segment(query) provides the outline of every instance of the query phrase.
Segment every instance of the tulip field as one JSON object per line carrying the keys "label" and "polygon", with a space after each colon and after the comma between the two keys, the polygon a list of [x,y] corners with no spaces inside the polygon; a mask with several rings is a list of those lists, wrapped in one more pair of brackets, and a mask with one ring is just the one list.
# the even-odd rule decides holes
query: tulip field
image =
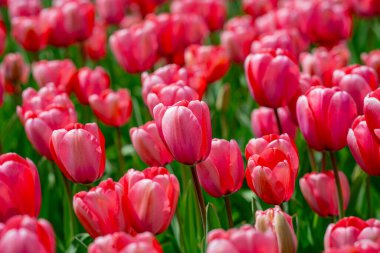
{"label": "tulip field", "polygon": [[53,253],[57,252],[122,253],[285,253],[306,252],[343,253],[380,253],[380,2],[376,0],[0,0],[0,253]]}

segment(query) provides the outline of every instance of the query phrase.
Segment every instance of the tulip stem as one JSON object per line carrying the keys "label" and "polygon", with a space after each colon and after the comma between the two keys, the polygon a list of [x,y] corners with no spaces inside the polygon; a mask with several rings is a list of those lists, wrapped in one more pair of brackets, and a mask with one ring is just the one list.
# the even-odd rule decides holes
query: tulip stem
{"label": "tulip stem", "polygon": [[324,151],[322,151],[322,170],[321,168],[322,172],[326,171],[326,152]]}
{"label": "tulip stem", "polygon": [[119,173],[121,177],[123,174],[123,170],[125,169],[124,158],[123,160],[122,149],[122,136],[121,129],[120,127],[116,127],[116,138],[115,143],[116,141],[118,155],[119,167]]}
{"label": "tulip stem", "polygon": [[206,211],[205,202],[203,197],[202,192],[197,174],[195,166],[190,166],[191,170],[193,181],[195,188],[197,196],[199,208],[200,210],[203,228],[203,229],[206,234]]}
{"label": "tulip stem", "polygon": [[334,154],[331,150],[330,152],[330,156],[333,168],[336,185],[337,186],[339,205],[339,219],[342,219],[344,216],[343,200],[343,196],[341,184],[338,171],[337,162]]}
{"label": "tulip stem", "polygon": [[283,132],[283,130],[280,119],[278,112],[278,108],[275,108],[274,111],[275,115],[278,128],[279,132],[279,134],[282,134]]}
{"label": "tulip stem", "polygon": [[367,175],[366,182],[366,190],[368,210],[368,218],[371,218],[372,216],[372,210],[371,193],[371,184],[370,179],[371,179],[370,175]]}
{"label": "tulip stem", "polygon": [[307,145],[307,150],[309,155],[309,159],[312,170],[313,171],[317,171],[316,160],[315,162],[314,152],[308,144]]}
{"label": "tulip stem", "polygon": [[230,228],[232,228],[234,226],[233,222],[232,213],[230,197],[229,196],[225,196],[224,199],[226,211],[228,219],[229,227]]}
{"label": "tulip stem", "polygon": [[87,56],[85,48],[85,46],[84,42],[81,42],[79,45],[79,49],[81,54],[81,58],[82,62],[81,62],[83,66],[86,66],[87,60]]}

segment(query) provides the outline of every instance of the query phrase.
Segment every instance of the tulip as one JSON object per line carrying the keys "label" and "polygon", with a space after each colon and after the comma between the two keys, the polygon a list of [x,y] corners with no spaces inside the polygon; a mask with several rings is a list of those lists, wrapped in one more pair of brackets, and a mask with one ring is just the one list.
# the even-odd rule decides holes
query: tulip
{"label": "tulip", "polygon": [[33,76],[39,87],[42,87],[49,83],[54,83],[58,90],[65,91],[70,94],[72,81],[74,77],[76,72],[76,68],[73,62],[68,59],[64,60],[54,60],[50,61],[44,60],[32,64],[32,70]]}
{"label": "tulip", "polygon": [[[256,137],[261,137],[265,135],[272,134],[280,134],[275,115],[273,109],[265,107],[261,107],[253,110],[251,114],[251,124],[253,132]],[[296,133],[296,126],[292,121],[289,111],[285,108],[281,106],[278,111],[280,122],[284,132],[288,134],[294,140]]]}
{"label": "tulip", "polygon": [[174,159],[181,163],[192,165],[200,162],[206,159],[210,152],[212,131],[209,108],[205,102],[196,100],[190,101],[183,100],[171,106],[166,106],[162,104],[158,104],[153,111],[154,118],[160,135],[163,140],[166,144]]}
{"label": "tulip", "polygon": [[[139,13],[132,13],[125,15],[119,24],[119,27],[122,28],[128,28],[134,25],[139,23],[143,20]],[[149,17],[148,15],[147,19]]]}
{"label": "tulip", "polygon": [[275,50],[270,50],[255,54],[252,54],[247,57],[245,61],[245,74],[251,94],[259,105],[274,108],[285,106],[292,98],[296,94],[299,84],[299,70],[297,65],[286,52],[280,49]]}
{"label": "tulip", "polygon": [[88,184],[93,182],[100,178],[103,175],[105,167],[105,141],[102,133],[95,122],[84,125],[77,123],[75,124],[71,124],[62,129],[53,131],[50,142],[50,151],[55,162],[58,166],[63,174],[70,180],[76,183]]}
{"label": "tulip", "polygon": [[1,73],[5,80],[5,87],[7,92],[12,93],[16,92],[20,92],[20,84],[23,84],[27,82],[29,77],[29,66],[25,62],[21,54],[17,53],[10,53],[5,56],[1,65]]}
{"label": "tulip", "polygon": [[91,60],[96,61],[97,61],[105,57],[107,53],[107,33],[106,28],[103,24],[97,23],[96,23],[93,30],[92,34],[84,43],[84,49],[86,54]]}
{"label": "tulip", "polygon": [[7,221],[5,225],[0,231],[0,252],[25,253],[32,253],[37,252],[52,253],[56,252],[56,247],[55,236],[53,228],[49,222],[45,219],[41,219],[37,220],[36,218],[25,215],[20,215],[12,218]]}
{"label": "tulip", "polygon": [[144,162],[150,166],[164,166],[169,163],[173,162],[173,157],[165,145],[160,137],[158,132],[156,123],[154,121],[150,121],[143,125],[143,126],[131,128],[129,133],[134,148],[137,153]]}
{"label": "tulip", "polygon": [[379,142],[380,137],[380,133],[378,129],[380,125],[380,121],[378,117],[378,112],[380,112],[378,108],[379,107],[380,89],[380,88],[379,88],[372,92],[371,92],[365,97],[364,102],[364,113],[368,128],[369,128],[371,132],[375,137],[378,142]]}
{"label": "tulip", "polygon": [[[334,175],[333,171],[324,171],[320,173],[314,172],[305,174],[300,180],[300,188],[303,195],[309,205],[314,212],[323,217],[330,216],[335,216],[339,214],[338,205],[338,192],[335,184]],[[348,205],[350,194],[350,190],[348,180],[343,172],[339,171],[339,179],[342,186],[344,209],[346,209]]]}
{"label": "tulip", "polygon": [[9,14],[11,19],[22,16],[33,16],[38,15],[42,7],[41,5],[41,1],[39,0],[8,0],[8,2]]}
{"label": "tulip", "polygon": [[161,246],[151,233],[147,232],[139,234],[133,237],[125,233],[119,232],[120,233],[115,233],[101,237],[96,238],[93,243],[89,245],[88,253],[99,253],[110,252],[114,253],[131,252],[142,252],[159,253],[163,253]]}
{"label": "tulip", "polygon": [[358,109],[358,115],[363,114],[363,105],[365,96],[370,92],[374,90],[378,87],[378,78],[376,72],[372,68],[365,66],[353,65],[348,67],[334,71],[333,74],[332,84],[339,87],[343,90],[349,93],[355,101]]}
{"label": "tulip", "polygon": [[90,96],[89,99],[90,105],[96,116],[104,123],[112,126],[119,127],[127,123],[131,117],[133,105],[132,104],[132,100],[128,90],[126,89],[120,89],[116,92],[109,89],[103,91],[100,95],[95,94]]}
{"label": "tulip", "polygon": [[361,16],[368,17],[372,17],[380,15],[380,6],[376,0],[352,0],[351,3],[352,7],[356,13],[360,15]]}
{"label": "tulip", "polygon": [[96,0],[96,8],[97,12],[101,19],[107,23],[108,24],[119,24],[120,22],[123,18],[125,14],[128,1],[126,0]]}
{"label": "tulip", "polygon": [[100,236],[122,231],[133,233],[128,220],[124,218],[122,201],[123,191],[123,186],[109,178],[109,179],[102,181],[98,186],[91,188],[88,192],[82,191],[74,195],[73,200],[73,207],[76,215],[80,222],[89,234],[94,238]]}
{"label": "tulip", "polygon": [[298,172],[299,163],[298,152],[294,143],[286,133],[279,136],[274,134],[272,135],[267,135],[261,138],[251,139],[247,145],[245,152],[248,163],[246,173],[246,180],[250,188],[265,202],[269,204],[279,204],[290,199],[294,191],[295,182]]}
{"label": "tulip", "polygon": [[137,5],[139,9],[141,16],[146,16],[147,14],[155,12],[156,8],[164,3],[167,0],[131,0],[131,2]]}
{"label": "tulip", "polygon": [[374,50],[368,53],[362,53],[361,55],[361,59],[363,63],[367,66],[373,68],[376,72],[379,79],[380,75],[380,50]]}
{"label": "tulip", "polygon": [[198,163],[196,167],[199,180],[201,185],[207,193],[216,198],[217,198],[231,194],[239,190],[242,185],[244,177],[244,162],[237,142],[234,140],[229,141],[221,139],[213,139],[210,153],[207,159],[200,163]]}
{"label": "tulip", "polygon": [[110,77],[108,73],[101,67],[97,67],[92,70],[88,67],[84,67],[78,70],[74,86],[74,90],[79,101],[83,104],[89,104],[89,97],[94,94],[99,95],[105,90],[110,87]]}
{"label": "tulip", "polygon": [[254,0],[243,0],[242,3],[244,12],[250,15],[254,18],[256,18],[260,16],[277,7],[277,4],[278,0],[258,0],[260,1]]}
{"label": "tulip", "polygon": [[156,234],[164,232],[169,226],[176,209],[180,191],[179,187],[179,183],[176,177],[168,172],[164,167],[150,167],[141,172],[131,169],[118,181],[124,186],[123,204],[128,208],[124,208],[125,217],[130,220],[134,229],[138,232],[145,232],[147,231]]}
{"label": "tulip", "polygon": [[207,249],[207,253],[231,252],[236,253],[278,253],[280,252],[277,246],[277,240],[276,235],[273,231],[269,230],[265,232],[262,232],[249,225],[243,225],[240,229],[235,228],[225,231],[221,229],[217,229],[213,230],[208,234],[207,239],[208,245]]}
{"label": "tulip", "polygon": [[0,173],[1,177],[0,184],[3,191],[0,202],[2,208],[0,210],[0,222],[4,222],[13,216],[21,214],[29,215],[35,217],[37,217],[39,213],[41,204],[41,193],[40,182],[38,172],[33,162],[27,158],[25,159],[14,153],[8,153],[0,155]]}
{"label": "tulip", "polygon": [[310,147],[319,151],[326,150],[333,151],[337,151],[343,148],[347,143],[347,134],[350,127],[357,114],[356,104],[352,97],[347,92],[343,91],[336,87],[332,88],[316,87],[312,87],[306,94],[301,96],[297,102],[297,117],[299,124],[300,130]]}
{"label": "tulip", "polygon": [[7,35],[6,31],[6,27],[3,21],[0,18],[0,54],[3,54],[4,50],[6,46],[6,39]]}

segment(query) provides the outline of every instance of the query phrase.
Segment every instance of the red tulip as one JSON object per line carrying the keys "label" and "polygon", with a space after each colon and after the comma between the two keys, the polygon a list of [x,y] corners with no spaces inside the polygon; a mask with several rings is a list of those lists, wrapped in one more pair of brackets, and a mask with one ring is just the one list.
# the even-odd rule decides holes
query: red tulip
{"label": "red tulip", "polygon": [[294,191],[295,182],[298,172],[299,163],[298,152],[294,143],[286,133],[279,136],[274,134],[272,135],[267,135],[261,138],[251,139],[247,145],[245,152],[248,163],[246,173],[246,180],[250,188],[265,202],[269,204],[279,204],[290,199]]}
{"label": "red tulip", "polygon": [[84,43],[84,49],[86,53],[86,54],[91,60],[96,61],[97,61],[105,57],[107,53],[107,32],[106,28],[103,24],[97,23],[96,23],[94,27],[93,31],[91,35]]}
{"label": "red tulip", "polygon": [[119,24],[120,22],[123,18],[125,14],[128,2],[127,0],[96,0],[96,8],[97,12],[101,19],[107,23],[108,24]]}
{"label": "red tulip", "polygon": [[32,70],[33,76],[39,86],[42,87],[49,83],[54,83],[58,90],[65,91],[68,93],[71,91],[72,79],[75,75],[76,71],[76,67],[72,61],[68,59],[63,60],[54,60],[50,61],[44,60],[32,64]]}
{"label": "red tulip", "polygon": [[361,54],[361,58],[365,65],[366,65],[373,68],[376,72],[379,79],[380,75],[380,50],[374,50],[368,53],[363,53]]}
{"label": "red tulip", "polygon": [[42,219],[37,220],[36,218],[25,215],[20,215],[12,218],[7,221],[5,225],[0,231],[0,252],[23,253],[33,253],[37,252],[46,253],[52,253],[56,252],[56,247],[55,236],[53,228],[50,223],[46,220]]}
{"label": "red tulip", "polygon": [[297,65],[286,52],[280,49],[264,51],[260,53],[249,55],[245,61],[245,74],[251,94],[259,105],[274,108],[285,106],[292,98],[296,94],[299,84],[299,69]]}
{"label": "red tulip", "polygon": [[352,7],[356,13],[362,16],[367,17],[374,17],[380,15],[380,6],[376,0],[352,0],[351,3]]}
{"label": "red tulip", "polygon": [[0,174],[1,176],[0,183],[2,190],[2,195],[0,201],[1,206],[0,213],[0,222],[4,222],[13,216],[21,214],[31,215],[29,216],[37,217],[40,211],[41,201],[41,190],[38,172],[33,162],[27,158],[25,159],[14,153],[8,153],[0,155]]}
{"label": "red tulip", "polygon": [[163,140],[166,144],[174,159],[185,164],[192,165],[200,162],[206,159],[210,153],[212,132],[209,108],[205,102],[196,100],[190,101],[183,100],[171,106],[166,106],[162,104],[158,104],[153,111],[154,118],[160,135]]}
{"label": "red tulip", "polygon": [[207,253],[231,252],[236,253],[279,253],[277,245],[277,239],[275,234],[273,231],[269,230],[265,232],[261,232],[249,225],[244,225],[239,229],[235,228],[225,231],[221,229],[217,229],[213,230],[208,234],[207,239],[208,245],[207,249]]}
{"label": "red tulip", "polygon": [[118,181],[124,186],[123,202],[125,207],[124,209],[125,217],[130,220],[134,229],[138,232],[150,232],[157,234],[164,232],[169,226],[176,209],[180,191],[179,187],[179,183],[176,177],[168,172],[164,167],[150,167],[141,172],[131,169]]}
{"label": "red tulip", "polygon": [[380,124],[380,120],[379,116],[380,110],[380,88],[377,89],[369,93],[364,100],[364,113],[368,128],[370,129],[371,133],[375,136],[377,141],[380,143],[379,141],[380,137],[380,130],[379,132]]}
{"label": "red tulip", "polygon": [[[303,195],[309,205],[314,212],[323,217],[330,216],[337,216],[339,212],[338,207],[339,200],[338,199],[338,192],[336,187],[334,175],[333,171],[324,171],[319,173],[315,172],[305,174],[300,180],[300,188]],[[339,178],[342,189],[343,197],[343,209],[346,209],[348,205],[350,194],[350,190],[348,180],[343,172],[339,171]]]}
{"label": "red tulip", "polygon": [[6,31],[6,27],[3,21],[0,18],[0,54],[3,54],[4,50],[6,46],[6,39],[7,35]]}
{"label": "red tulip", "polygon": [[30,68],[25,62],[21,54],[17,53],[10,53],[5,56],[1,65],[1,73],[5,80],[5,87],[7,92],[12,93],[16,92],[20,92],[20,85],[25,83],[28,81]]}
{"label": "red tulip", "polygon": [[163,253],[161,246],[151,233],[147,232],[139,234],[133,237],[125,233],[119,232],[121,233],[115,233],[105,236],[96,238],[93,243],[89,245],[88,253],[104,253],[106,252],[119,253],[126,252],[124,253],[135,252]]}
{"label": "red tulip", "polygon": [[110,44],[112,51],[118,62],[124,69],[126,71],[132,73],[136,73],[148,70],[153,67],[157,59],[157,53],[158,45],[156,40],[154,23],[146,20],[144,23],[133,26],[127,29],[124,29],[117,31],[110,36]]}
{"label": "red tulip", "polygon": [[42,7],[41,5],[41,1],[39,0],[8,0],[8,3],[9,15],[11,19],[22,16],[33,16],[38,15]]}
{"label": "red tulip", "polygon": [[378,78],[376,72],[372,68],[365,66],[356,65],[352,65],[343,69],[335,70],[333,73],[333,77],[332,84],[339,87],[343,90],[349,93],[355,101],[358,109],[358,114],[363,114],[363,105],[365,96],[370,92],[374,90],[379,86],[378,82]]}
{"label": "red tulip", "polygon": [[342,149],[347,143],[347,134],[350,127],[357,114],[356,104],[352,97],[347,92],[343,91],[336,87],[332,88],[316,87],[312,87],[307,93],[299,98],[297,102],[297,117],[299,124],[300,130],[310,147],[319,151],[325,150],[336,151]]}
{"label": "red tulip", "polygon": [[139,13],[137,13],[133,12],[133,13],[128,14],[124,16],[124,17],[119,24],[119,27],[122,28],[129,28],[134,25],[139,23],[143,20]]}
{"label": "red tulip", "polygon": [[53,131],[50,142],[50,150],[53,158],[63,174],[70,180],[76,183],[88,184],[93,182],[100,178],[103,175],[105,167],[105,141],[102,133],[95,123],[89,123],[85,125],[77,123],[75,124],[71,124],[62,129]]}
{"label": "red tulip", "polygon": [[[251,124],[253,132],[256,137],[261,137],[265,135],[272,134],[280,134],[275,115],[274,110],[270,108],[265,107],[261,107],[253,110],[251,114]],[[289,111],[286,108],[282,107],[278,109],[278,112],[280,120],[284,133],[286,133],[293,139],[295,138],[297,127],[292,121]]]}
{"label": "red tulip", "polygon": [[132,2],[138,6],[141,16],[145,16],[150,13],[153,13],[156,9],[158,7],[163,4],[166,0],[131,0]]}
{"label": "red tulip", "polygon": [[104,123],[112,126],[119,127],[127,123],[131,117],[133,105],[132,104],[132,100],[128,90],[126,89],[121,89],[114,91],[108,89],[103,91],[100,95],[95,94],[90,96],[89,99],[90,105],[96,116]]}
{"label": "red tulip", "polygon": [[244,178],[244,164],[240,149],[236,141],[234,140],[229,141],[221,139],[213,139],[210,153],[207,159],[200,163],[198,163],[196,167],[198,176],[200,183],[207,193],[217,198],[231,194],[237,191],[241,188]]}
{"label": "red tulip", "polygon": [[97,67],[93,70],[87,67],[84,67],[78,70],[74,86],[74,90],[79,101],[83,104],[89,104],[89,97],[94,94],[99,95],[105,90],[110,87],[110,77],[108,73],[101,67]]}
{"label": "red tulip", "polygon": [[242,3],[244,12],[250,15],[254,18],[256,18],[260,16],[277,7],[278,1],[279,0],[258,0],[260,1],[254,0],[243,0]]}

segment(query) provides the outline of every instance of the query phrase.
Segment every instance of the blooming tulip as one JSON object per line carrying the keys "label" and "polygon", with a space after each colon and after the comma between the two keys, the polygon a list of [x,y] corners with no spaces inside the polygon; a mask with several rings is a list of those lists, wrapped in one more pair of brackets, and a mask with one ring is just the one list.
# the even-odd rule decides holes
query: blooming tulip
{"label": "blooming tulip", "polygon": [[91,253],[99,253],[110,252],[114,253],[131,252],[141,252],[160,253],[164,253],[158,241],[154,237],[151,233],[147,232],[139,234],[133,237],[125,233],[119,232],[120,233],[115,233],[101,237],[96,238],[92,244],[90,244],[88,252]]}
{"label": "blooming tulip", "polygon": [[12,93],[16,92],[20,92],[20,85],[26,83],[29,77],[29,66],[25,62],[21,54],[17,53],[10,53],[5,56],[1,65],[1,71],[3,76],[5,80],[5,87],[7,92]]}
{"label": "blooming tulip", "polygon": [[10,14],[11,19],[22,16],[33,16],[38,15],[42,7],[41,5],[41,1],[39,0],[8,0],[9,16]]}
{"label": "blooming tulip", "polygon": [[265,135],[264,137],[250,140],[246,147],[245,153],[248,163],[246,173],[246,180],[250,188],[265,202],[269,204],[279,204],[290,199],[294,191],[295,180],[297,176],[299,164],[298,152],[294,143],[287,134],[279,135]]}
{"label": "blooming tulip", "polygon": [[200,162],[206,159],[209,154],[211,146],[211,140],[212,132],[209,108],[205,102],[196,100],[190,101],[183,100],[171,106],[166,106],[162,104],[158,104],[153,111],[154,118],[156,122],[159,133],[175,160],[188,165],[192,165]]}
{"label": "blooming tulip", "polygon": [[139,9],[141,16],[143,16],[143,17],[150,13],[153,13],[157,7],[164,3],[167,0],[131,0],[132,3],[137,5]]}
{"label": "blooming tulip", "polygon": [[92,34],[84,43],[84,49],[86,54],[91,60],[96,61],[97,61],[105,57],[107,53],[107,34],[106,27],[102,24],[96,23],[93,30]]}
{"label": "blooming tulip", "polygon": [[299,84],[299,70],[297,65],[282,49],[263,51],[259,53],[249,55],[245,61],[245,73],[251,95],[253,96],[259,105],[274,108],[285,106],[292,98],[296,94]]}
{"label": "blooming tulip", "polygon": [[256,18],[260,16],[277,7],[277,4],[278,0],[258,0],[260,1],[254,0],[243,0],[242,3],[244,12],[250,15],[254,18]]}
{"label": "blooming tulip", "polygon": [[120,89],[115,92],[109,89],[103,91],[100,95],[95,94],[90,96],[89,99],[90,105],[96,116],[103,122],[108,125],[119,127],[127,123],[131,116],[132,112],[132,100],[128,90],[126,89]]}
{"label": "blooming tulip", "polygon": [[[339,214],[338,205],[338,193],[335,182],[334,175],[333,171],[324,171],[320,173],[314,172],[308,173],[300,179],[300,188],[303,195],[307,202],[314,212],[323,217],[330,216],[335,216]],[[339,171],[339,178],[342,189],[343,197],[344,209],[346,209],[349,201],[350,194],[350,190],[348,180],[343,172]]]}
{"label": "blooming tulip", "polygon": [[363,53],[361,54],[361,58],[364,64],[368,66],[373,68],[376,72],[379,79],[380,75],[380,50],[374,50],[368,53]]}
{"label": "blooming tulip", "polygon": [[297,102],[297,117],[300,129],[305,139],[310,146],[310,147],[319,151],[325,150],[336,151],[342,149],[347,143],[347,134],[350,127],[357,114],[356,104],[352,97],[347,92],[343,91],[336,87],[332,88],[316,87],[312,87],[307,93],[299,98]]}
{"label": "blooming tulip", "polygon": [[124,0],[96,0],[96,9],[98,14],[102,20],[103,20],[108,24],[119,24],[120,22],[123,18],[124,17],[128,1]]}
{"label": "blooming tulip", "polygon": [[5,225],[0,231],[0,252],[25,253],[32,253],[36,252],[51,253],[56,253],[56,245],[54,232],[53,228],[49,222],[45,219],[41,219],[37,220],[36,218],[25,215],[20,215],[12,218],[7,221]]}
{"label": "blooming tulip", "polygon": [[0,184],[3,191],[0,201],[1,206],[0,213],[0,222],[4,222],[14,215],[25,214],[35,217],[37,217],[39,213],[41,204],[41,190],[38,172],[33,162],[27,158],[25,159],[14,153],[8,153],[0,155],[0,173],[1,177]]}
{"label": "blooming tulip", "polygon": [[179,183],[176,177],[168,172],[164,167],[150,167],[141,172],[131,169],[118,181],[124,186],[123,204],[128,208],[124,208],[125,215],[131,222],[134,229],[138,232],[150,232],[157,234],[164,232],[170,224],[172,218],[175,212],[180,191],[179,187]]}
{"label": "blooming tulip", "polygon": [[367,17],[372,17],[380,15],[380,6],[376,0],[352,0],[351,3],[352,7],[356,13],[362,16]]}
{"label": "blooming tulip", "polygon": [[75,124],[71,124],[62,129],[53,131],[50,142],[50,150],[53,158],[63,174],[70,180],[76,183],[86,184],[91,183],[98,179],[103,175],[105,167],[105,141],[102,133],[95,123],[89,123],[85,125],[77,123]]}
{"label": "blooming tulip", "polygon": [[6,36],[7,38],[6,28],[4,23],[0,18],[0,54],[3,54],[6,44]]}

